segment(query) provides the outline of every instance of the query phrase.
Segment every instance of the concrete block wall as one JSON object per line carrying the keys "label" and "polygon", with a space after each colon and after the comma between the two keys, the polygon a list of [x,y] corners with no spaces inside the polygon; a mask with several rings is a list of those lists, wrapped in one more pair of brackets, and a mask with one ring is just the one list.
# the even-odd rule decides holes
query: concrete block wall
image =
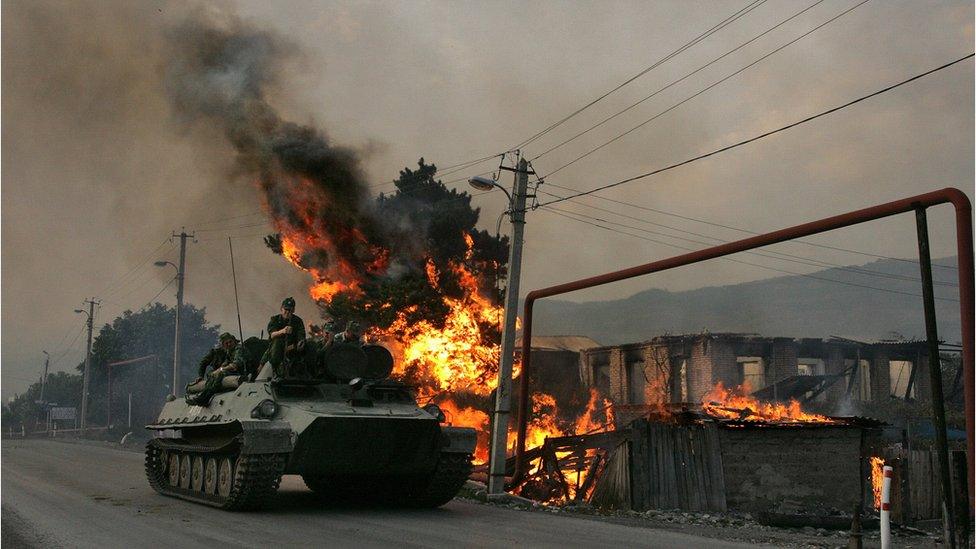
{"label": "concrete block wall", "polygon": [[832,507],[846,511],[853,509],[860,499],[860,465],[861,429],[853,427],[803,427],[805,428],[719,429],[727,505],[731,509],[753,512],[774,508],[784,500],[798,501],[803,505]]}

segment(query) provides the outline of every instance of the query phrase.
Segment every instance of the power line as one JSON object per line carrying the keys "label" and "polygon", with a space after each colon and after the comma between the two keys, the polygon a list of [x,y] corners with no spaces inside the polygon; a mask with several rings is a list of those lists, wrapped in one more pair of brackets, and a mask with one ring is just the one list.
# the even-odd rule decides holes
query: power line
{"label": "power line", "polygon": [[[814,275],[786,270],[748,262],[728,257],[721,257],[721,259],[754,267],[797,276],[833,283],[891,293],[921,298],[921,295],[887,288],[881,288],[863,284],[826,278]],[[619,230],[570,215],[551,209],[544,211],[606,230],[663,245],[688,251],[696,251],[695,249]],[[936,297],[935,299],[943,301],[958,302],[958,300],[948,298]]]}
{"label": "power line", "polygon": [[262,210],[257,210],[252,212],[244,214],[237,215],[224,218],[217,219],[195,224],[187,224],[197,227],[206,226],[226,221],[235,220],[248,217],[253,217],[259,215],[263,215],[266,213]]}
{"label": "power line", "polygon": [[[731,230],[746,234],[757,235],[762,233],[742,228],[718,223],[677,213],[645,206],[635,203],[618,200],[597,194],[591,194],[585,198],[597,198],[615,204],[632,207],[639,210],[646,211],[724,229]],[[802,239],[791,240],[791,243],[798,243],[813,247],[843,252],[870,257],[908,263],[917,265],[919,261],[888,256],[846,248],[817,243]],[[580,190],[552,183],[547,181],[546,185],[573,192],[580,192]],[[614,213],[612,210],[605,210],[596,206],[580,202],[575,199],[570,199],[569,201],[583,206]],[[957,266],[934,264],[931,266],[953,270],[957,270]],[[677,230],[682,230],[665,225],[654,223],[643,219],[643,222]],[[683,231],[689,234],[711,238],[715,238],[690,231]],[[538,192],[559,198],[563,197],[542,191]]]}
{"label": "power line", "polygon": [[620,134],[553,170],[548,174],[551,176],[617,141],[689,101],[707,92],[717,86],[751,68],[816,31],[826,26],[868,2],[869,0],[862,1],[794,39],[784,44],[745,66],[722,78],[690,96],[645,120],[639,124]]}
{"label": "power line", "polygon": [[664,57],[613,88],[585,104],[568,115],[545,128],[517,145],[512,149],[521,149],[587,109],[627,85],[707,38],[746,14],[763,4],[766,0],[757,0],[745,6],[722,21],[673,51]]}
{"label": "power line", "polygon": [[170,240],[166,238],[134,267],[121,276],[106,285],[98,294],[105,294],[111,287],[122,283],[122,281],[139,269],[151,260],[153,256],[159,250]]}
{"label": "power line", "polygon": [[[776,260],[791,262],[809,266],[825,267],[858,274],[903,281],[921,283],[919,278],[850,266],[846,266],[826,261],[789,254],[772,250],[767,250],[763,252],[753,251],[744,252],[749,254]],[[715,242],[707,242],[650,230],[583,214],[559,209],[555,207],[549,208],[564,213],[633,230],[707,246],[714,246]],[[640,218],[630,216],[609,210],[598,208],[616,215],[643,222]],[[726,243],[730,241],[696,233],[690,233],[722,243]],[[939,286],[958,287],[956,283],[936,281],[932,283]],[[673,230],[684,232],[680,229],[668,227]],[[588,207],[593,207],[583,204],[579,204]]]}
{"label": "power line", "polygon": [[696,156],[677,163],[616,182],[547,202],[541,203],[536,207],[540,207],[578,197],[584,196],[658,174],[696,161],[704,159],[784,131],[835,112],[924,77],[973,57],[973,53],[960,58],[905,80],[838,106],[781,127],[707,153]]}
{"label": "power line", "polygon": [[175,281],[177,280],[177,277],[173,277],[141,308],[145,309],[150,306],[151,306],[154,301]]}
{"label": "power line", "polygon": [[537,155],[531,160],[536,160],[558,149],[623,114],[640,105],[664,91],[694,75],[755,41],[820,4],[825,0],[818,0],[812,4],[804,8],[752,38],[717,57],[687,74],[658,89],[649,95],[593,125]]}

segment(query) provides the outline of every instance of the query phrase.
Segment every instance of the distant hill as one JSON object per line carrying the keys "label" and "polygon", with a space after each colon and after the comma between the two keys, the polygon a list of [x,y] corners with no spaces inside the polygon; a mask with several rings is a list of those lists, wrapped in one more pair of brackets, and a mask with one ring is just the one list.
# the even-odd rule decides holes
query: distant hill
{"label": "distant hill", "polygon": [[[731,332],[756,333],[769,336],[824,337],[835,335],[866,340],[890,337],[893,332],[909,338],[925,338],[918,264],[910,262],[884,259],[862,265],[828,269],[805,276],[783,276],[754,282],[677,292],[654,289],[638,293],[626,299],[581,303],[549,299],[537,301],[533,332],[540,335],[578,334],[588,336],[605,345],[641,341],[665,333]],[[933,268],[935,295],[952,301],[936,300],[940,338],[951,343],[961,339],[957,281],[956,257],[933,259],[933,263],[953,268]],[[916,296],[881,291],[864,286],[879,288]]]}

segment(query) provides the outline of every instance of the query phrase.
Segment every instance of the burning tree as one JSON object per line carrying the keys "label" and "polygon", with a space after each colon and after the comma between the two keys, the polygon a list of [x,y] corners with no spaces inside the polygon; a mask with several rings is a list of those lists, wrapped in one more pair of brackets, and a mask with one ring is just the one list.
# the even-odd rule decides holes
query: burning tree
{"label": "burning tree", "polygon": [[[259,190],[262,204],[276,233],[265,240],[270,248],[312,276],[309,292],[324,314],[343,322],[357,319],[371,328],[369,336],[383,340],[398,356],[396,374],[418,387],[419,396],[437,399],[452,414],[470,425],[486,429],[488,398],[496,384],[502,311],[496,280],[505,276],[508,241],[476,228],[480,210],[471,207],[471,195],[448,188],[436,178],[437,167],[420,159],[417,168],[401,170],[393,193],[372,197],[355,150],[335,145],[322,130],[282,119],[269,101],[270,91],[282,88],[277,72],[295,49],[280,38],[222,14],[197,15],[171,31],[171,55],[167,72],[171,101],[181,117],[220,128],[236,151],[239,167]],[[447,399],[466,393],[470,407],[459,406]]]}

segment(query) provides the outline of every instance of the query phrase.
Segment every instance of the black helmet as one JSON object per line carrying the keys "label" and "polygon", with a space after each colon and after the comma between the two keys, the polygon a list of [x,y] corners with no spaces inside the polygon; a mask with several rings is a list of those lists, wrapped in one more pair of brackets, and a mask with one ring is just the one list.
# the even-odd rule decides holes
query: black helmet
{"label": "black helmet", "polygon": [[290,297],[286,297],[282,302],[281,307],[284,309],[294,311],[296,304],[294,298]]}

